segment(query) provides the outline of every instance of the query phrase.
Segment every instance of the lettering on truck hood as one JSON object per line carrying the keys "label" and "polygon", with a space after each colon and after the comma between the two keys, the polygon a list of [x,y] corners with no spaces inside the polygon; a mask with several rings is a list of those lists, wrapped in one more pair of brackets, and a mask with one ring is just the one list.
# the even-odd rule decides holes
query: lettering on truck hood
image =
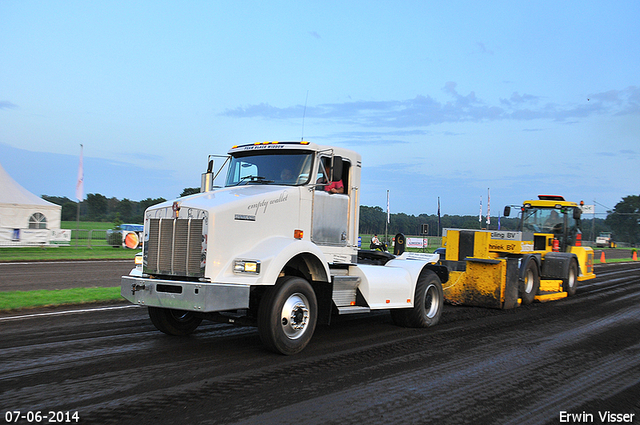
{"label": "lettering on truck hood", "polygon": [[250,204],[247,208],[247,210],[253,213],[254,217],[260,213],[260,212],[265,213],[269,205],[277,204],[287,202],[288,198],[288,194],[286,190],[282,191],[278,197],[267,198],[267,197],[261,200],[256,203]]}

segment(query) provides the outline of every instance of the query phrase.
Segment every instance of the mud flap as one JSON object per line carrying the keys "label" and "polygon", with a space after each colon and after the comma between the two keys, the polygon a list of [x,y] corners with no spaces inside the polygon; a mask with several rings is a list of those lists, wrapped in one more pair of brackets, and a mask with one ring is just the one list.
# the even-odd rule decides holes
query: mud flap
{"label": "mud flap", "polygon": [[567,277],[569,273],[569,269],[571,262],[574,258],[577,263],[577,257],[574,253],[556,252],[550,252],[545,255],[543,263],[542,264],[540,277],[543,279],[563,279]]}
{"label": "mud flap", "polygon": [[330,325],[332,313],[332,308],[333,304],[332,299],[333,284],[331,282],[313,281],[312,280],[311,285],[315,292],[318,306],[318,313],[317,324]]}
{"label": "mud flap", "polygon": [[519,267],[519,262],[517,258],[508,258],[506,261],[506,273],[504,293],[503,309],[511,309],[516,307],[519,305],[518,292],[519,283],[518,279]]}

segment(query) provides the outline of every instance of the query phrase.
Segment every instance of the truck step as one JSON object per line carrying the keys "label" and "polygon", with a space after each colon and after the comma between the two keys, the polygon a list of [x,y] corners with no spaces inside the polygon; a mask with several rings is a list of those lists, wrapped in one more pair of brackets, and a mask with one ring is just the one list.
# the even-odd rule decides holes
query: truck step
{"label": "truck step", "polygon": [[543,302],[552,301],[560,299],[565,298],[568,296],[567,292],[555,292],[553,293],[543,294],[535,296],[535,300],[539,302]]}
{"label": "truck step", "polygon": [[357,306],[344,306],[342,307],[337,307],[339,315],[351,314],[362,313],[367,313],[371,312],[369,307]]}
{"label": "truck step", "polygon": [[332,276],[334,288],[333,289],[332,299],[338,308],[351,308],[356,301],[357,293],[357,288],[361,281],[360,277],[354,276],[336,276]]}
{"label": "truck step", "polygon": [[543,292],[562,292],[562,280],[542,279],[540,281],[540,291]]}

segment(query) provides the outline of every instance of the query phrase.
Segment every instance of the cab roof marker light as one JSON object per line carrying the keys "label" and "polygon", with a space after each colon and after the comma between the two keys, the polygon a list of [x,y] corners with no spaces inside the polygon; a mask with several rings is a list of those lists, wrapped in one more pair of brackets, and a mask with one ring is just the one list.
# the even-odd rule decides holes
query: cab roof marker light
{"label": "cab roof marker light", "polygon": [[308,141],[293,141],[289,142],[277,141],[262,141],[264,142],[247,143],[249,144],[239,145],[233,145],[231,149],[235,149],[249,146],[272,145],[280,144],[283,145],[309,145],[312,143]]}
{"label": "cab roof marker light", "polygon": [[550,200],[561,201],[565,201],[564,197],[559,195],[538,195],[538,199],[541,200]]}

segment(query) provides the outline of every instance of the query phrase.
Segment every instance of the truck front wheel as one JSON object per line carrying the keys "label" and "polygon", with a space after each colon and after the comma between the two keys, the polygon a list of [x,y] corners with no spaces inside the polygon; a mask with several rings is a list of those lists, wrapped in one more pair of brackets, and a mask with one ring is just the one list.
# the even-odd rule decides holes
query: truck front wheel
{"label": "truck front wheel", "polygon": [[531,260],[527,262],[527,263],[523,279],[520,285],[520,296],[523,305],[531,304],[534,300],[538,292],[540,284],[540,280],[537,266],[535,262]]}
{"label": "truck front wheel", "polygon": [[169,335],[181,336],[191,334],[199,326],[203,319],[194,316],[193,312],[155,307],[148,307],[149,316],[152,322],[157,329]]}
{"label": "truck front wheel", "polygon": [[303,278],[291,276],[286,276],[278,279],[277,283],[266,292],[260,303],[258,314],[258,328],[260,337],[264,345],[270,350],[287,355],[295,354],[303,350],[310,340],[314,332],[317,320],[317,300],[311,285]]}
{"label": "truck front wheel", "polygon": [[414,300],[414,307],[411,309],[395,309],[391,310],[392,319],[396,325],[407,327],[427,327],[435,325],[439,320],[443,310],[444,300],[442,285],[439,278],[434,272],[427,270],[419,278],[416,286]]}

